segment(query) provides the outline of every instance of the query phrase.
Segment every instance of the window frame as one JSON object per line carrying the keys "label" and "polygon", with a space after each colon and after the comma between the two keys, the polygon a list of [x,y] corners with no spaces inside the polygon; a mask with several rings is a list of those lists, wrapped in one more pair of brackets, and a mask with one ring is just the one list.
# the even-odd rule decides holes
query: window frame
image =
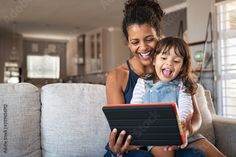
{"label": "window frame", "polygon": [[[228,103],[226,102],[231,99],[226,97],[230,96],[229,95],[228,92],[232,89],[234,88],[235,92],[236,90],[236,85],[233,87],[227,87],[226,84],[231,81],[236,81],[236,69],[233,69],[230,71],[234,73],[230,73],[226,71],[230,69],[230,65],[225,62],[224,66],[225,65],[229,66],[227,67],[222,68],[222,61],[227,59],[228,56],[231,56],[226,53],[230,51],[226,48],[228,48],[227,43],[226,43],[228,39],[235,39],[236,41],[236,28],[233,28],[233,30],[227,30],[230,31],[226,33],[227,29],[225,30],[219,29],[219,26],[227,28],[226,27],[226,23],[223,22],[226,21],[227,17],[224,18],[226,19],[222,19],[223,17],[221,16],[225,15],[225,10],[221,12],[219,16],[218,8],[228,4],[234,2],[236,8],[236,1],[234,0],[230,0],[226,1],[220,2],[215,4],[215,26],[216,32],[215,47],[216,51],[215,58],[216,68],[215,70],[216,80],[217,94],[216,92],[217,98],[217,108],[218,114],[225,116],[225,117],[234,118],[236,117],[236,114],[229,114],[227,111],[230,107]],[[234,54],[232,53],[235,58],[236,56],[236,50]],[[236,43],[232,46],[236,48]],[[232,98],[236,100],[236,96]],[[232,66],[236,66],[236,63],[232,63],[235,64]],[[222,49],[224,53],[222,56]],[[236,104],[234,107],[236,111]]]}

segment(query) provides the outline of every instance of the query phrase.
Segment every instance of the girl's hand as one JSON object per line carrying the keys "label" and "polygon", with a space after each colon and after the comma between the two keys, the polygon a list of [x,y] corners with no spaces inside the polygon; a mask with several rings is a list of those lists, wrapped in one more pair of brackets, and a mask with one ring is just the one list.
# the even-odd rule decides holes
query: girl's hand
{"label": "girl's hand", "polygon": [[188,142],[189,130],[188,132],[187,126],[192,125],[190,124],[186,124],[191,122],[190,121],[184,122],[186,121],[181,121],[181,125],[183,133],[184,139],[183,144],[179,147],[182,149],[183,149],[187,146]]}
{"label": "girl's hand", "polygon": [[183,144],[179,146],[163,146],[163,149],[166,151],[173,151],[179,149],[179,148],[183,149],[187,146],[188,142],[187,139],[189,135],[189,131],[187,129],[187,125],[188,125],[190,124],[186,124],[191,122],[188,121],[187,123],[184,121],[180,121],[183,137],[184,135]]}

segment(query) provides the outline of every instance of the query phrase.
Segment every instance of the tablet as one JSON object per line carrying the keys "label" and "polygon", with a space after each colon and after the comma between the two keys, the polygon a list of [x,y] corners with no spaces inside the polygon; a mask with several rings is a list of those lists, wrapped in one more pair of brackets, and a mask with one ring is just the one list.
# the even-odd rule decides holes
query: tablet
{"label": "tablet", "polygon": [[158,146],[175,145],[179,145],[183,144],[184,138],[183,133],[178,120],[178,111],[176,103],[169,102],[167,103],[143,104],[110,104],[102,108],[105,115],[107,119],[111,129],[117,128],[118,132],[125,130],[127,135],[132,135],[131,145]]}

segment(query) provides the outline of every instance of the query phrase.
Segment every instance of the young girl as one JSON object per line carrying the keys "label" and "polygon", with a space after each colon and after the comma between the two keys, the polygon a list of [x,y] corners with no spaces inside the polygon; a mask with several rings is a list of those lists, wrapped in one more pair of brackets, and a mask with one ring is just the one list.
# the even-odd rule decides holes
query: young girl
{"label": "young girl", "polygon": [[[156,51],[154,55],[154,61],[156,76],[151,80],[146,80],[142,78],[139,78],[133,92],[133,96],[130,103],[141,103],[164,102],[174,102],[178,105],[180,120],[184,130],[187,128],[183,126],[191,126],[190,124],[186,124],[186,119],[192,116],[193,110],[192,101],[191,96],[195,94],[197,88],[197,84],[196,84],[191,76],[191,57],[188,46],[182,39],[172,37],[168,37],[159,41],[157,45]],[[173,151],[165,151],[164,147],[154,146],[148,146],[154,156],[163,157],[173,157],[176,153]],[[187,137],[185,140],[185,144],[181,146],[181,148],[187,146]],[[189,131],[183,132],[188,136],[191,131],[191,127]]]}

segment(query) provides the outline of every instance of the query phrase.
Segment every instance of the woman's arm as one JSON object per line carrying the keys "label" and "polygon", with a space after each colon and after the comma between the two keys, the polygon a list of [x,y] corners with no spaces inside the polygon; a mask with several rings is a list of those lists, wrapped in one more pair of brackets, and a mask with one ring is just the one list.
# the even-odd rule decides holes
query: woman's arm
{"label": "woman's arm", "polygon": [[123,89],[122,82],[123,84],[122,78],[121,80],[123,74],[122,73],[119,69],[115,69],[109,73],[107,77],[106,84],[106,91],[107,103],[110,104],[121,104],[125,102],[123,93]]}
{"label": "woman's arm", "polygon": [[[114,104],[125,103],[124,98],[123,91],[127,83],[127,79],[128,73],[124,70],[122,68],[119,68],[115,69],[108,74],[106,82],[106,89],[107,103],[110,104]],[[116,138],[117,132],[118,134],[117,129],[113,129],[111,133],[110,134],[108,145],[111,152],[118,154],[122,154],[125,152],[129,150],[136,149],[139,147],[137,146],[131,146],[130,144],[131,140],[131,136],[129,135],[125,141],[124,145],[123,142],[126,133],[123,129],[119,135],[117,139]]]}

